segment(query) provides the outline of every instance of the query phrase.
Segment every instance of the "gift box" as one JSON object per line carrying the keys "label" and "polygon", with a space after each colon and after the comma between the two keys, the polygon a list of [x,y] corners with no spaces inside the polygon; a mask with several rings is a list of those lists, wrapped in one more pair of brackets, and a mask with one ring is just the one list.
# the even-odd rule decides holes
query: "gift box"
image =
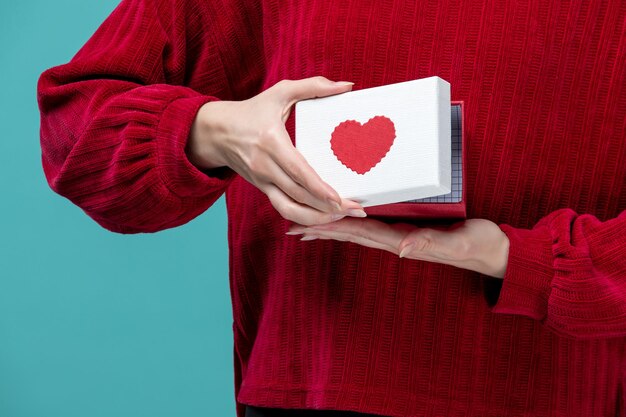
{"label": "gift box", "polygon": [[440,220],[444,223],[449,220],[461,220],[466,219],[466,189],[463,182],[466,177],[466,142],[463,127],[463,101],[451,101],[451,192],[443,195],[420,199],[411,200],[390,204],[368,207],[364,209],[369,217],[379,218],[383,220],[391,219],[396,220]]}
{"label": "gift box", "polygon": [[343,197],[360,202],[369,216],[382,218],[435,219],[465,217],[465,201],[462,184],[463,173],[462,142],[462,103],[455,103],[451,108],[449,83],[437,76],[353,91],[327,97],[298,101],[295,108],[295,145],[315,171]]}

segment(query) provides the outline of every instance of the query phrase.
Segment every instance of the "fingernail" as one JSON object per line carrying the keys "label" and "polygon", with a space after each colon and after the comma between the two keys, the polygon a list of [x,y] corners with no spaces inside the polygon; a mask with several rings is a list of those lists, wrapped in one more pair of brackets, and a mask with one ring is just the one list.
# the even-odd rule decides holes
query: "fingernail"
{"label": "fingernail", "polygon": [[288,235],[298,235],[303,234],[303,231],[289,231],[284,234]]}
{"label": "fingernail", "polygon": [[331,217],[331,221],[335,221],[340,219],[346,216],[344,215],[346,214],[333,214]]}
{"label": "fingernail", "polygon": [[410,252],[415,246],[415,242],[412,242],[404,247],[400,252],[399,257],[402,258]]}
{"label": "fingernail", "polygon": [[336,81],[335,83],[336,85],[345,86],[349,86],[354,85],[354,82],[342,81]]}
{"label": "fingernail", "polygon": [[313,240],[317,239],[317,236],[308,235],[303,237],[299,240],[303,241],[306,241]]}
{"label": "fingernail", "polygon": [[364,210],[360,209],[349,209],[348,211],[347,209],[347,214],[354,217],[360,217],[362,218],[367,216],[366,212]]}

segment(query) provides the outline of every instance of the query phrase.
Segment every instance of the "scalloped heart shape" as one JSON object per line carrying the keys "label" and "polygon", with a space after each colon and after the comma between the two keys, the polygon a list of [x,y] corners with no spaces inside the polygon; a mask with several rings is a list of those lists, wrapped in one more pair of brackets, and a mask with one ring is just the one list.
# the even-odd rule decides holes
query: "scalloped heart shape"
{"label": "scalloped heart shape", "polygon": [[385,116],[379,115],[373,117],[363,124],[355,120],[347,120],[338,124],[333,131],[330,142],[333,153],[342,164],[358,174],[364,175],[375,166],[386,156],[394,142],[396,135],[395,125],[392,120]]}

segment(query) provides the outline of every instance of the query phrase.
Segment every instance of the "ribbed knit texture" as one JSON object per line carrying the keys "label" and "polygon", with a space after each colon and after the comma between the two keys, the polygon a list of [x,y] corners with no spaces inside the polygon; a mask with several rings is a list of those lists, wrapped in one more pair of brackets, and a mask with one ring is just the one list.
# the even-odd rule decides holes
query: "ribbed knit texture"
{"label": "ribbed knit texture", "polygon": [[[230,279],[233,310],[235,388],[238,417],[243,417],[243,404],[271,407],[351,410],[390,416],[625,416],[626,408],[626,1],[489,2],[485,1],[384,1],[124,0],[69,63],[45,70],[38,83],[43,168],[51,189],[73,201],[105,229],[121,233],[155,232],[183,224],[205,211],[226,190],[229,223]],[[200,171],[186,159],[184,149],[197,108],[209,100],[240,100],[254,96],[283,78],[297,79],[316,75],[355,82],[354,90],[436,75],[451,82],[453,100],[464,100],[468,154],[467,165],[468,217],[492,219],[508,235],[511,245],[506,277],[500,280],[448,266],[399,258],[391,253],[336,241],[302,241],[284,234],[288,227],[265,195],[228,168]],[[294,140],[294,114],[286,123]]]}

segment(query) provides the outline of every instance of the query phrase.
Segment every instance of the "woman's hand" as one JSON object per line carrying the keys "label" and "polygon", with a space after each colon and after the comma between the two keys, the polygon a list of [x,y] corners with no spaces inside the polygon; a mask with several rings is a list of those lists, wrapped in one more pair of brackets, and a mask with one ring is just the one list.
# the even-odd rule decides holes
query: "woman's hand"
{"label": "woman's hand", "polygon": [[504,277],[508,260],[509,240],[505,233],[494,223],[485,219],[472,219],[456,223],[446,229],[420,228],[404,223],[388,224],[372,219],[358,219],[346,218],[332,223],[307,227],[300,225],[291,225],[288,234],[304,234],[302,240],[323,239],[333,239],[341,241],[348,241],[370,247],[386,250],[402,257],[446,264],[500,278]]}
{"label": "woman's hand", "polygon": [[322,180],[293,145],[284,125],[290,114],[292,107],[297,101],[310,98],[327,96],[350,91],[353,83],[343,82],[333,82],[320,76],[298,80],[283,80],[252,98],[242,101],[214,101],[204,104],[199,110],[191,130],[186,150],[189,160],[197,167],[206,169],[228,166],[267,195],[274,208],[286,219],[305,225],[322,224],[337,220],[345,216],[365,217],[365,213],[359,203],[341,198],[333,188]]}

